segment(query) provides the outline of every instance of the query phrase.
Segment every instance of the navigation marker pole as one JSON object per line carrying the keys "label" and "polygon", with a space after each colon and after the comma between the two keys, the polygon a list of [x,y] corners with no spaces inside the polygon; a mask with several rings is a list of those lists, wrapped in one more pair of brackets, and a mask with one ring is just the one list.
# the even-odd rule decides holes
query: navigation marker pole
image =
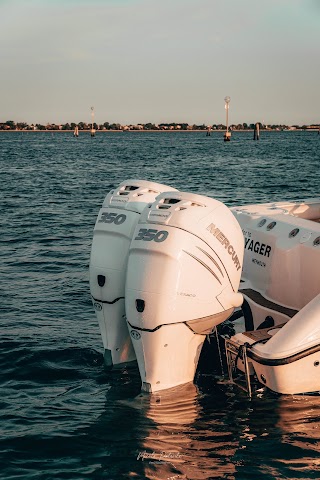
{"label": "navigation marker pole", "polygon": [[228,128],[228,116],[229,106],[230,100],[231,100],[229,96],[226,96],[224,99],[225,103],[226,115],[226,131],[224,135],[224,141],[230,141],[231,139],[231,132],[229,132]]}
{"label": "navigation marker pole", "polygon": [[91,137],[94,137],[95,135],[95,129],[93,128],[94,120],[94,108],[92,105],[91,110],[91,115],[92,119],[91,123],[91,127],[90,134],[91,132]]}

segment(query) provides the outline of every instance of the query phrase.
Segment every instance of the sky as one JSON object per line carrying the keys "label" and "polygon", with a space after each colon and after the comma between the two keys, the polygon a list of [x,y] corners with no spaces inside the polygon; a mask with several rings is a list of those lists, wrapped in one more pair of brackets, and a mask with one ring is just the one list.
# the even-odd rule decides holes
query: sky
{"label": "sky", "polygon": [[93,105],[96,123],[113,122],[124,124],[174,122],[203,124],[225,123],[224,96],[230,96],[229,123],[252,123],[302,125],[320,122],[320,0],[0,0],[0,122],[11,120],[18,122],[43,123],[90,122]]}

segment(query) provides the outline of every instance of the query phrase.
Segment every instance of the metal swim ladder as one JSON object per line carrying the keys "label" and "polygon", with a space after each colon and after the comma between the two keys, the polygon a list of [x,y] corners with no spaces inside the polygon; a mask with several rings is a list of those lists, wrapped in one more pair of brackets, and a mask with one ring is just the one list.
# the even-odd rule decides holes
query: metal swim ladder
{"label": "metal swim ladder", "polygon": [[[240,345],[232,340],[231,338],[225,338],[225,344],[227,365],[229,378],[230,382],[238,387],[248,393],[248,394],[251,399],[252,393],[250,374],[250,368],[248,363],[247,348],[247,344]],[[239,357],[243,362],[244,366],[245,386],[234,378],[234,373],[237,368],[237,364]]]}

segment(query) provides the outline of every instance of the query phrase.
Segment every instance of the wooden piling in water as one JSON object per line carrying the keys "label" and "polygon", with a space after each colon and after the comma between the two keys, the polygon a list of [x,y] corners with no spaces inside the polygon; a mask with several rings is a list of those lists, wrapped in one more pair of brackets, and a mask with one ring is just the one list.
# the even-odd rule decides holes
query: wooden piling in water
{"label": "wooden piling in water", "polygon": [[259,140],[260,135],[259,131],[260,125],[259,123],[256,123],[254,129],[254,138],[252,139],[257,140]]}

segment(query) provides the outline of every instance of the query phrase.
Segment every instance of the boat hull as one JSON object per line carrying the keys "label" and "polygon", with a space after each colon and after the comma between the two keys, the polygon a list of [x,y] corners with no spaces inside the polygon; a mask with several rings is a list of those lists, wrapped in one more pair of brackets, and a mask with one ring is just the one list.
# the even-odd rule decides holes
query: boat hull
{"label": "boat hull", "polygon": [[256,375],[259,382],[275,392],[282,394],[300,394],[320,391],[320,351],[306,356],[289,364],[274,366],[263,365],[262,363],[252,360],[252,364]]}

